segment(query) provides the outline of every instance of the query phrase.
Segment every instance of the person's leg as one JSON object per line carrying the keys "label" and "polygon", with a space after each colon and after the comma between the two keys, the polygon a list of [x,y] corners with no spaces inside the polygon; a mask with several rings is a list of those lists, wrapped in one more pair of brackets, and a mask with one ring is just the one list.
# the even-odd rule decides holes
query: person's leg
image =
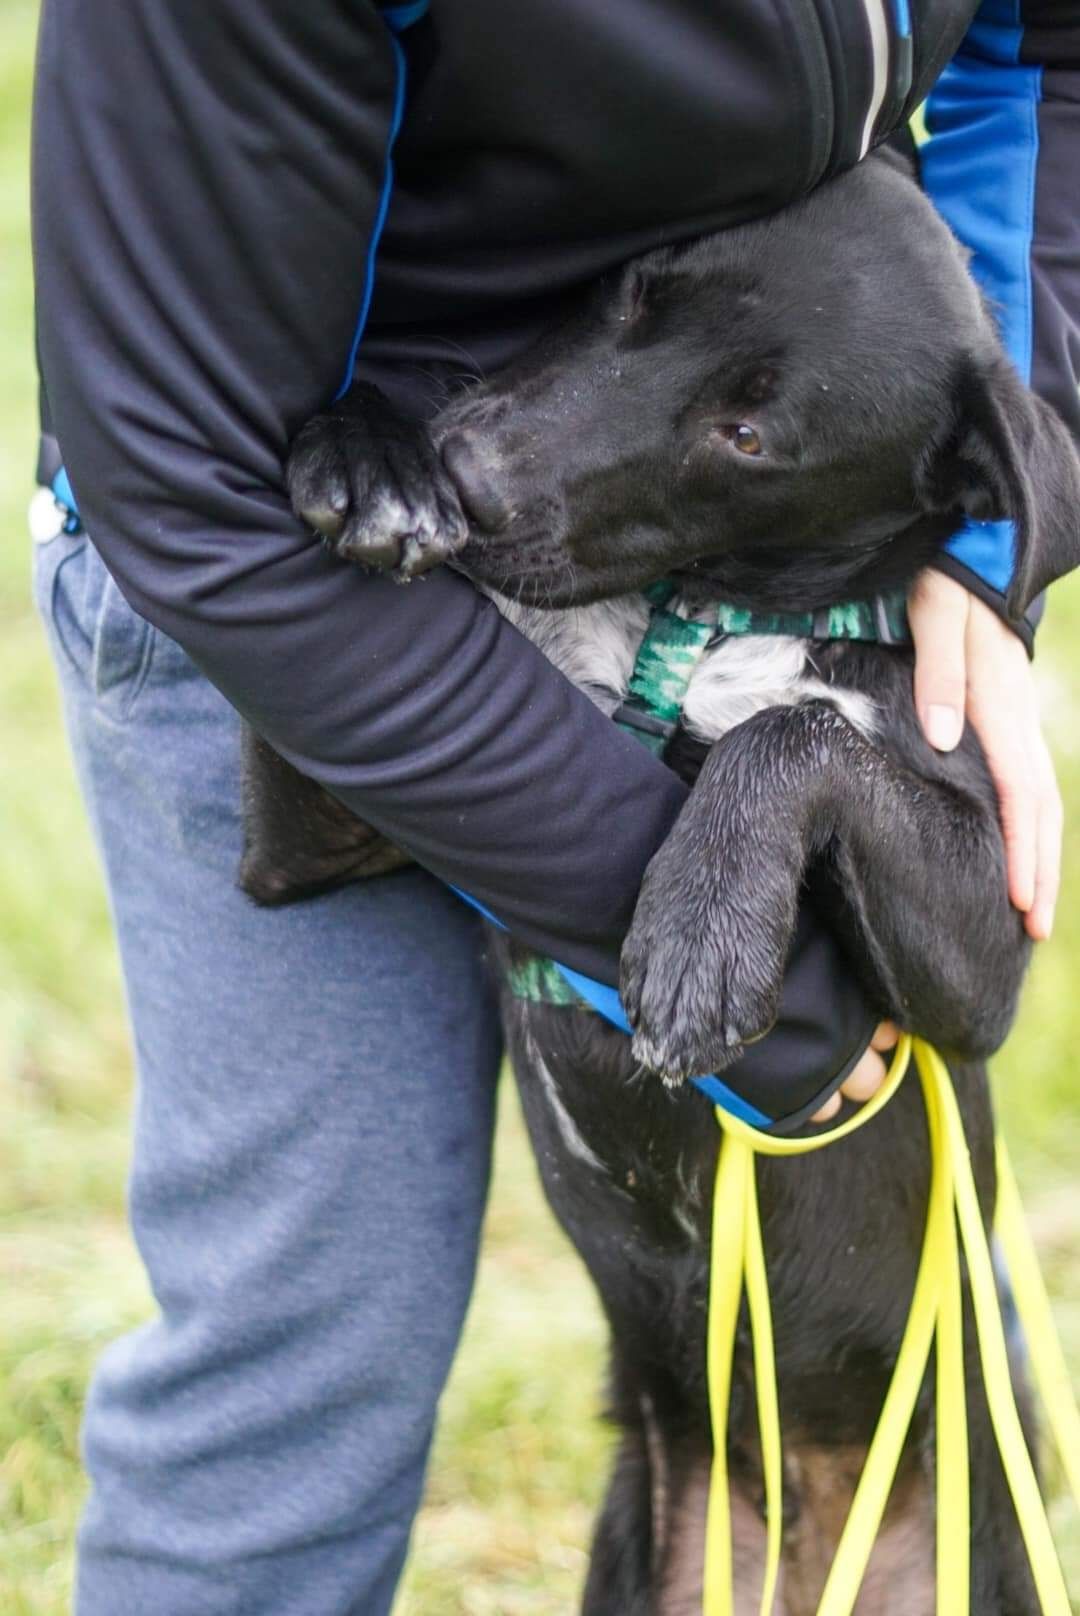
{"label": "person's leg", "polygon": [[83,1439],[92,1489],[79,1540],[78,1616],[381,1616],[390,1608],[419,1494],[435,1409],[469,1296],[487,1177],[499,1035],[472,914],[428,876],[412,870],[281,912],[260,912],[238,892],[238,720],[174,645],[133,616],[83,539],[62,537],[38,549],[38,592],[60,670],[69,734],[107,874],[134,1030],[138,1073],[130,1215],[161,1315],[103,1355],[89,1396]]}

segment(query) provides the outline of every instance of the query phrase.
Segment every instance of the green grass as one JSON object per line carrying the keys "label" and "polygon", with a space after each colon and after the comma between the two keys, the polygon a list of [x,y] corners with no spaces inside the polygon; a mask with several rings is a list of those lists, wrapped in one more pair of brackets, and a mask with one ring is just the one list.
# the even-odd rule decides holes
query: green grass
{"label": "green grass", "polygon": [[[77,1426],[88,1372],[103,1344],[147,1312],[150,1303],[122,1217],[130,1074],[116,966],[99,879],[64,748],[50,670],[28,600],[25,522],[35,438],[25,188],[29,69],[35,8],[31,0],[5,0],[0,14],[0,362],[6,382],[0,401],[0,977],[0,1607],[6,1616],[57,1616],[67,1608],[72,1538],[83,1489],[77,1458]],[[464,1345],[445,1404],[427,1498],[397,1616],[566,1616],[582,1579],[591,1515],[599,1495],[610,1438],[597,1418],[603,1349],[600,1318],[578,1265],[541,1203],[515,1103],[507,1088],[481,1275]],[[1041,644],[1051,726],[1072,813],[1057,939],[1039,957],[1016,1034],[997,1067],[1002,1107],[1074,1368],[1080,1371],[1080,1192],[1073,1183],[1080,1145],[1076,1052],[1080,1043],[1080,756],[1071,713],[1080,652],[1080,583],[1060,588]],[[1062,1531],[1075,1585],[1080,1589],[1080,1533]]]}

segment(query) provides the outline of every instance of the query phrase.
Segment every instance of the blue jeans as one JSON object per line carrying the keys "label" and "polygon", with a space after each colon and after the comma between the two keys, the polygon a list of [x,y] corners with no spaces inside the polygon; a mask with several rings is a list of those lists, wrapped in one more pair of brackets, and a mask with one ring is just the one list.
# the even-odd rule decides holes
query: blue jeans
{"label": "blue jeans", "polygon": [[278,912],[258,911],[234,886],[240,843],[237,717],[178,647],[129,610],[85,536],[62,534],[35,548],[35,587],[60,676],[69,738],[106,873],[134,1035],[138,1076],[129,1213],[161,1313],[103,1355],[85,1409],[84,1450],[92,1487],[79,1538],[78,1616],[381,1616],[390,1609],[420,1491],[436,1408],[470,1293],[487,1182],[500,1035],[476,918],[433,879],[414,869]]}

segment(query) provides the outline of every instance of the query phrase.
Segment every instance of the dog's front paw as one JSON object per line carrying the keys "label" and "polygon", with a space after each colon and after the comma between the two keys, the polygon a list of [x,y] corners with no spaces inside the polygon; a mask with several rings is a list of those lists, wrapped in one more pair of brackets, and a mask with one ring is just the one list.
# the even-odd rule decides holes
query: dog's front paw
{"label": "dog's front paw", "polygon": [[633,1053],[640,1062],[670,1083],[722,1070],[739,1057],[745,1046],[765,1035],[776,1021],[783,985],[785,963],[795,921],[794,895],[785,882],[764,878],[750,886],[712,868],[712,860],[688,860],[678,828],[650,864],[621,957],[621,994],[634,1033]]}
{"label": "dog's front paw", "polygon": [[286,475],[292,505],[298,516],[321,534],[339,557],[407,581],[450,559],[464,546],[469,532],[456,492],[424,426],[401,417],[373,388],[356,388],[335,411],[315,417],[300,431],[290,454]]}

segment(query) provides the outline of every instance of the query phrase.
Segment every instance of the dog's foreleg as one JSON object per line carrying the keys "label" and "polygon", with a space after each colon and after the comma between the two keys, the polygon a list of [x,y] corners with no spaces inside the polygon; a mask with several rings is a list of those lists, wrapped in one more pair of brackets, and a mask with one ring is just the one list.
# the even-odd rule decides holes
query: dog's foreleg
{"label": "dog's foreleg", "polygon": [[813,861],[832,872],[859,947],[855,956],[883,1013],[953,1054],[976,1058],[999,1046],[1011,1022],[1028,950],[1006,892],[1002,843],[995,817],[978,795],[944,780],[928,780],[894,761],[825,701],[765,710],[734,729],[713,747],[677,824],[649,867],[623,955],[622,993],[640,1042],[659,1069],[679,1076],[721,1068],[775,1018],[801,890]]}

